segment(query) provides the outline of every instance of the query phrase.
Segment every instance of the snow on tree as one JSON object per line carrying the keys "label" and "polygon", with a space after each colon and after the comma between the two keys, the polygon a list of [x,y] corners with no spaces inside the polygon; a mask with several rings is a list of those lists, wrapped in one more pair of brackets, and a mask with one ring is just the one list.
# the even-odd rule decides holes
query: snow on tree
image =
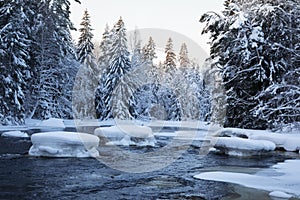
{"label": "snow on tree", "polygon": [[104,33],[102,35],[102,40],[101,40],[99,48],[100,48],[100,56],[98,62],[99,66],[104,70],[107,68],[108,68],[110,57],[111,56],[109,52],[109,49],[110,51],[112,40],[111,42],[112,36],[108,25],[107,24]]}
{"label": "snow on tree", "polygon": [[165,72],[170,73],[175,72],[176,68],[176,54],[174,53],[173,46],[173,42],[171,38],[169,38],[167,42],[167,44],[165,50],[166,55],[166,59],[163,66],[165,71]]}
{"label": "snow on tree", "polygon": [[84,62],[81,66],[77,74],[73,91],[73,105],[74,117],[77,119],[94,119],[96,118],[95,107],[95,92],[98,86],[97,74],[96,73],[95,68],[97,68],[97,65],[91,55],[88,55]]}
{"label": "snow on tree", "polygon": [[244,2],[237,0],[225,1],[225,10],[223,14],[209,13],[204,14],[200,21],[207,23],[202,33],[211,33],[211,57],[214,67],[220,70],[227,98],[227,110],[225,126],[239,127],[244,128],[266,128],[268,120],[254,115],[254,109],[259,103],[256,97],[267,88],[271,85],[280,82],[287,71],[293,68],[293,56],[295,52],[298,37],[297,28],[297,22],[299,15],[290,13],[299,13],[299,4],[293,0],[285,1],[281,0],[269,1],[255,0]]}
{"label": "snow on tree", "polygon": [[274,84],[270,86],[263,92],[257,97],[260,103],[255,109],[256,115],[268,120],[269,128],[277,129],[286,126],[291,125],[295,123],[300,123],[300,69],[298,66],[298,69],[292,70],[287,73],[284,77],[282,83]]}
{"label": "snow on tree", "polygon": [[112,45],[109,51],[111,54],[111,56],[108,68],[106,74],[104,74],[99,87],[97,88],[96,95],[96,109],[97,117],[103,120],[119,116],[118,113],[113,113],[112,108],[112,100],[113,96],[112,95],[114,91],[118,85],[121,77],[131,70],[132,66],[129,57],[130,53],[129,53],[127,45],[126,30],[122,19],[121,17],[115,25],[113,29]]}
{"label": "snow on tree", "polygon": [[143,58],[144,62],[150,62],[148,63],[153,64],[153,61],[156,57],[155,46],[156,46],[152,38],[153,37],[150,37],[148,43],[144,46],[142,52],[143,50]]}
{"label": "snow on tree", "polygon": [[[71,107],[71,103],[72,97],[71,93],[75,76],[78,69],[78,64],[75,60],[74,46],[71,39],[70,28],[72,28],[72,24],[69,19],[64,18],[69,12],[66,7],[59,7],[70,4],[68,2],[64,2],[61,6],[58,2],[42,1],[39,4],[35,21],[36,26],[33,27],[33,33],[35,40],[34,44],[32,47],[32,53],[36,61],[32,73],[35,78],[30,81],[31,88],[26,93],[27,98],[26,103],[26,111],[29,118],[34,117],[40,119],[44,119],[52,117],[70,118],[72,116]],[[63,9],[64,12],[57,13],[57,11]]]}
{"label": "snow on tree", "polygon": [[143,62],[143,58],[142,49],[141,45],[142,41],[140,37],[140,33],[138,29],[135,29],[133,33],[130,37],[130,43],[132,55],[131,58],[132,67],[134,68],[141,65]]}
{"label": "snow on tree", "polygon": [[72,45],[71,35],[69,31],[74,28],[69,18],[70,1],[66,0],[32,1],[27,0],[5,1],[0,2],[1,6],[0,11],[1,18],[0,23],[1,34],[0,55],[1,76],[0,81],[1,87],[0,120],[2,124],[23,124],[25,116],[30,118],[34,116],[38,118],[56,116],[60,117],[71,116],[71,112],[70,105],[73,80],[76,74],[77,67],[72,56],[74,49]]}
{"label": "snow on tree", "polygon": [[190,63],[188,55],[187,45],[184,43],[183,43],[180,49],[179,55],[179,59],[178,59],[180,64],[180,68],[187,68],[185,67],[189,66]]}
{"label": "snow on tree", "polygon": [[81,34],[79,38],[78,44],[77,47],[77,58],[81,64],[82,63],[83,63],[85,59],[93,53],[94,46],[92,42],[93,37],[90,19],[90,16],[87,10],[85,10],[84,13],[81,24],[79,25],[83,26],[79,29],[79,31]]}
{"label": "snow on tree", "polygon": [[1,20],[0,29],[0,73],[1,71],[0,80],[0,124],[7,125],[15,125],[24,123],[24,105],[25,98],[23,90],[26,88],[25,77],[23,73],[29,69],[28,62],[30,58],[30,46],[32,42],[29,37],[30,32],[27,27],[29,24],[29,20],[28,11],[30,11],[27,2],[22,0],[18,0],[16,1],[8,1],[0,2],[3,4],[0,9],[0,16]]}

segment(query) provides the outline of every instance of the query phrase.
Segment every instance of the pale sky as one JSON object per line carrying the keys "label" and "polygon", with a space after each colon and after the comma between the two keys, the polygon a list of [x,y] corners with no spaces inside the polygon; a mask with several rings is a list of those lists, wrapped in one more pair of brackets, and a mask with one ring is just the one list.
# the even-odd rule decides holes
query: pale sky
{"label": "pale sky", "polygon": [[[208,36],[201,35],[202,26],[199,22],[200,16],[207,11],[211,11],[220,12],[223,7],[223,0],[81,0],[81,5],[72,1],[71,12],[71,19],[77,29],[80,27],[80,24],[84,10],[87,9],[91,17],[91,22],[93,30],[94,39],[100,41],[103,32],[107,23],[111,28],[117,21],[121,15],[128,31],[134,30],[136,28],[158,28],[171,30],[182,34],[191,39],[208,51],[209,47],[207,44]],[[78,32],[71,32],[76,42],[79,35]]]}

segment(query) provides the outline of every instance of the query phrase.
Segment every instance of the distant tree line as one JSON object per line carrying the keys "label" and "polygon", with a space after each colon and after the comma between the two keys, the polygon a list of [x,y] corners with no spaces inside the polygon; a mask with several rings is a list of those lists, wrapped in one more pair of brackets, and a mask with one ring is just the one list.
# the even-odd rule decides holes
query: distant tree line
{"label": "distant tree line", "polygon": [[[176,120],[208,120],[210,112],[210,97],[209,92],[204,83],[203,78],[199,71],[199,66],[195,63],[190,61],[186,44],[182,44],[178,57],[173,50],[173,42],[171,38],[167,41],[165,52],[166,58],[164,62],[159,65],[155,65],[153,61],[156,57],[156,45],[151,35],[148,42],[143,46],[137,29],[132,36],[132,51],[129,51],[125,25],[122,18],[111,29],[107,26],[103,34],[102,39],[99,45],[95,45],[91,42],[93,37],[91,32],[90,18],[87,11],[83,15],[82,24],[81,35],[77,45],[78,49],[78,55],[83,65],[78,81],[82,80],[83,82],[76,82],[75,98],[74,109],[76,118],[94,118],[105,120],[114,118],[121,119],[149,119]],[[100,53],[96,56],[92,53],[96,51],[95,50]]]}

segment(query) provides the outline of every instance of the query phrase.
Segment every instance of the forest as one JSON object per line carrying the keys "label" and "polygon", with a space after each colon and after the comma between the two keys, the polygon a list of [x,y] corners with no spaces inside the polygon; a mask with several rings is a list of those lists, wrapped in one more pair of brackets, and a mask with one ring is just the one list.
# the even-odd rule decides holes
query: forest
{"label": "forest", "polygon": [[[93,42],[93,29],[88,11],[85,11],[79,28],[80,36],[78,41],[73,41],[70,31],[76,29],[70,20],[70,3],[79,3],[79,1],[58,0],[17,0],[13,1],[1,0],[0,5],[0,117],[0,125],[23,125],[28,118],[41,119],[55,118],[74,119],[95,119],[104,120],[113,119],[130,120],[134,119],[147,120],[153,119],[179,121],[197,120],[214,122],[229,127],[260,129],[279,129],[285,126],[300,127],[300,7],[298,0],[225,0],[223,13],[208,12],[201,16],[200,23],[205,25],[203,34],[210,34],[210,57],[206,59],[210,64],[205,71],[200,70],[200,66],[189,57],[187,44],[183,43],[179,50],[173,48],[173,39],[166,40],[165,59],[157,65],[153,61],[156,57],[155,41],[150,36],[148,41],[140,41],[138,30],[134,34],[134,49],[128,49],[128,37],[125,24],[126,19],[120,18],[110,29],[108,25],[99,44]],[[218,80],[217,84],[211,84],[211,78]]]}

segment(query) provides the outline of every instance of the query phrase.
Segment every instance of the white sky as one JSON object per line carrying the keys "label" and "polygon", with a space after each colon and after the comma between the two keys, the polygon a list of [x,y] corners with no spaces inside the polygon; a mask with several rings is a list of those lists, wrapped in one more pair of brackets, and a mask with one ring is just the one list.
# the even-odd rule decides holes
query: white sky
{"label": "white sky", "polygon": [[[223,0],[81,0],[81,4],[72,1],[71,12],[71,19],[78,30],[84,10],[87,9],[91,17],[91,22],[94,35],[94,39],[100,41],[106,24],[108,24],[111,28],[117,21],[121,15],[128,31],[135,29],[135,27],[142,28],[153,28],[168,29],[182,34],[193,40],[201,46],[208,52],[209,46],[206,44],[208,40],[208,36],[201,35],[202,26],[199,22],[200,16],[207,11],[214,11],[219,12],[223,7]],[[71,32],[76,42],[79,35],[78,32]]]}

